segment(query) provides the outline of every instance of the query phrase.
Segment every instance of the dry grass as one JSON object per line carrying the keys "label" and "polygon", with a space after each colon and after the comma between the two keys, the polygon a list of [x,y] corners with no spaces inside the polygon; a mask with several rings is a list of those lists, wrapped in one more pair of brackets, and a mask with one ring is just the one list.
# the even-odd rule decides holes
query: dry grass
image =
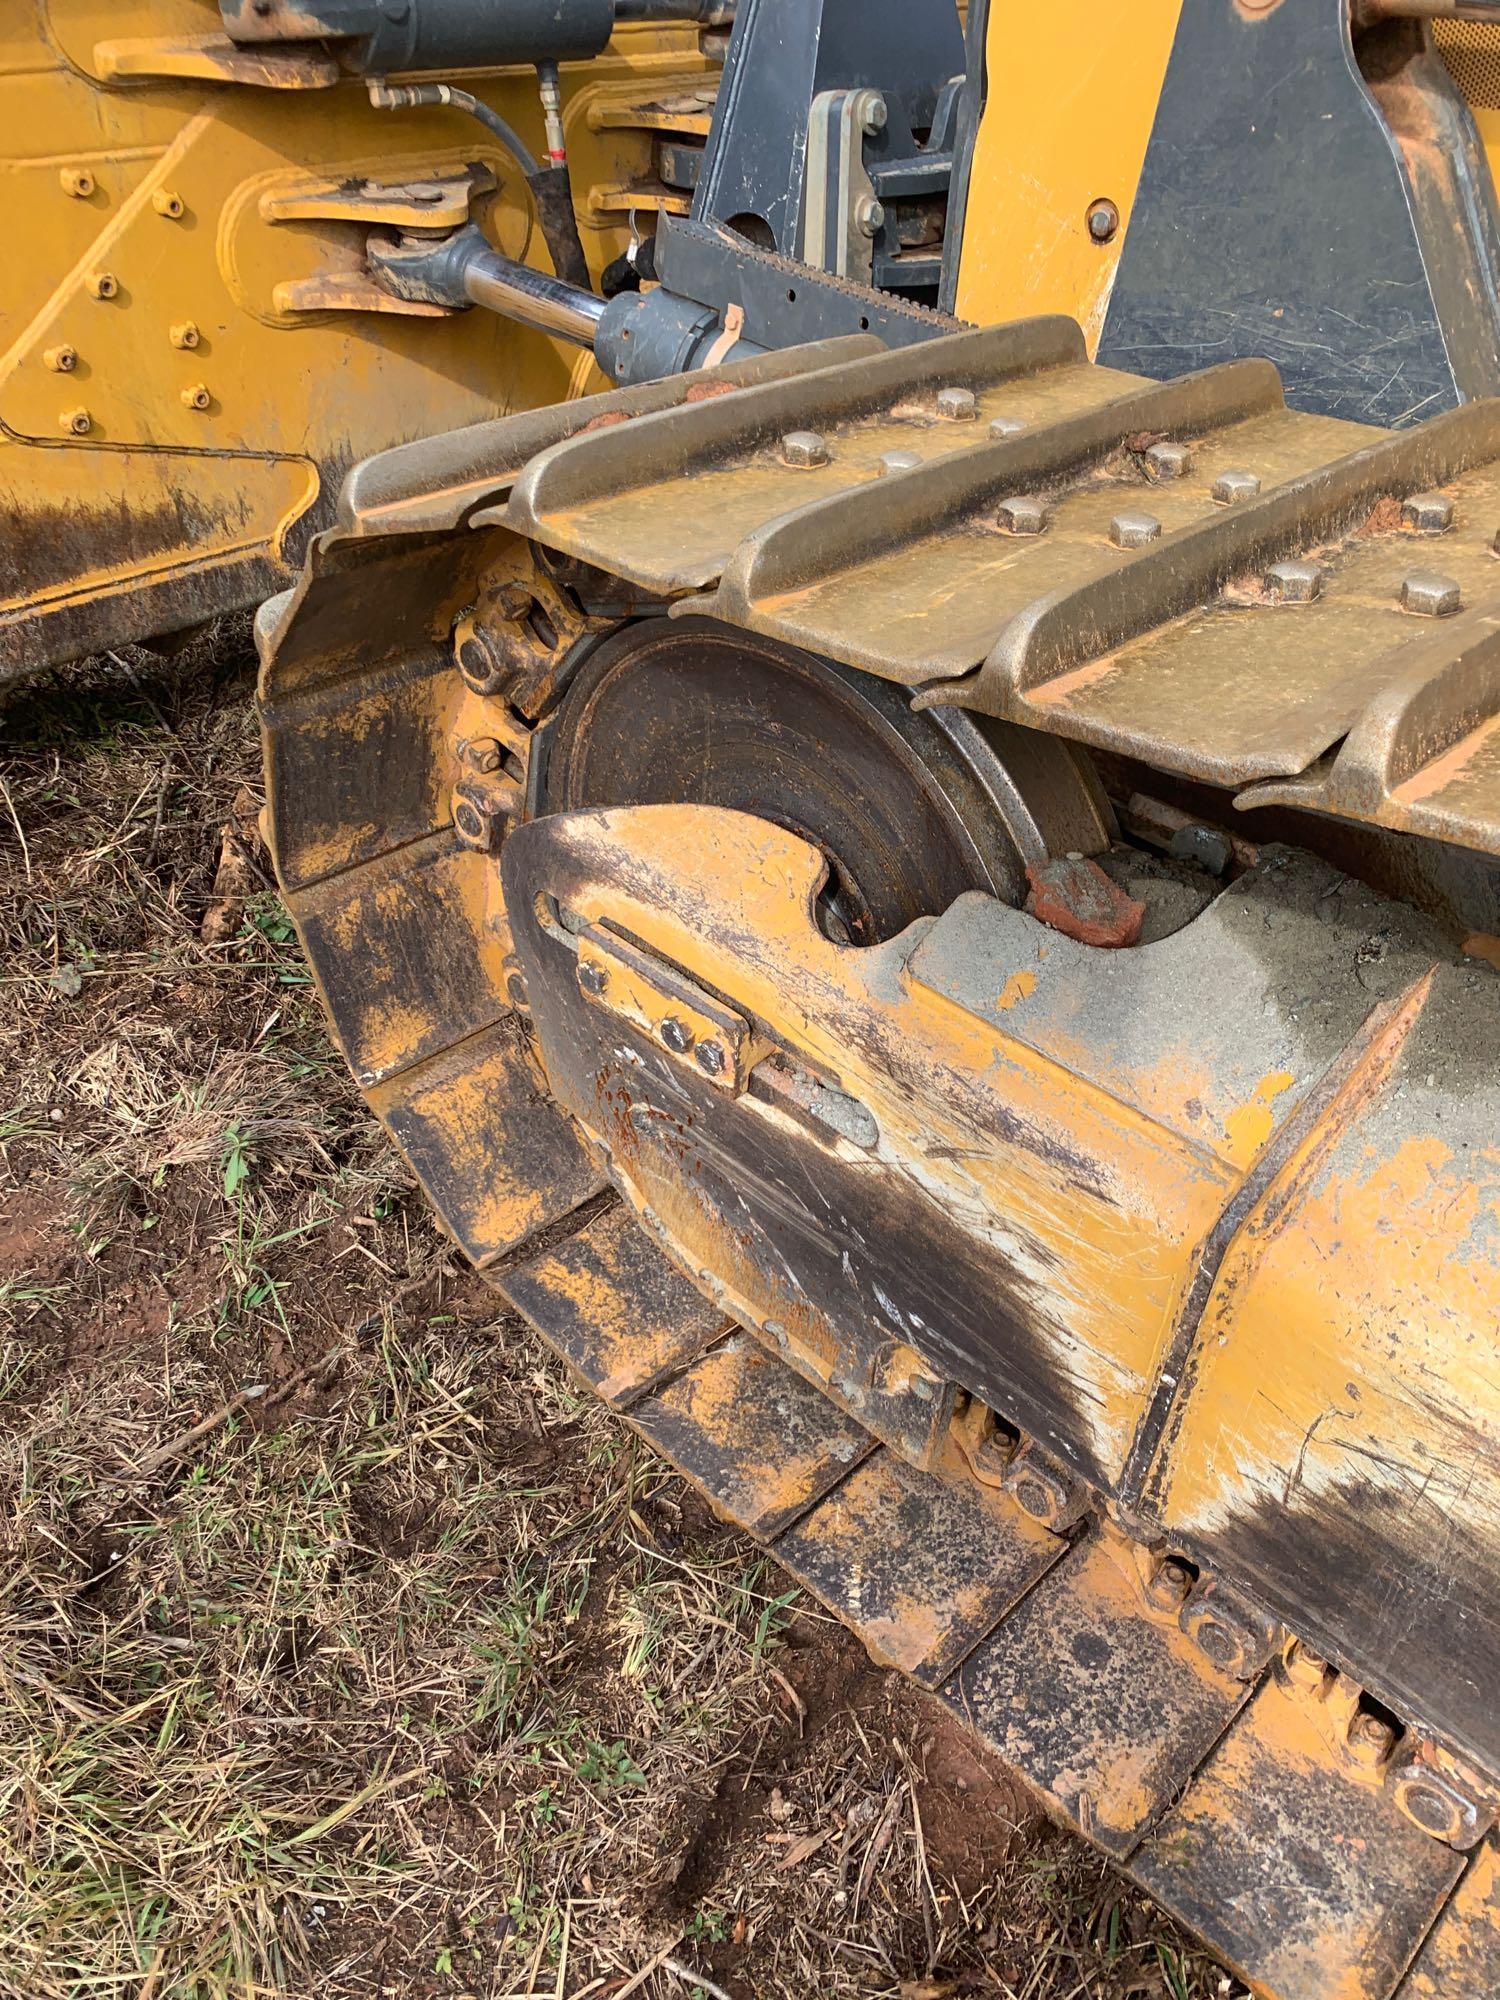
{"label": "dry grass", "polygon": [[257,767],[246,649],[238,631],[174,663],[95,664],[10,700],[0,780],[0,1077],[0,1993],[32,2000],[185,2000],[211,1995],[877,1996],[1010,1995],[1013,2000],[1210,2000],[1228,1985],[1081,1848],[1034,1825],[1012,1837],[1015,1794],[972,1759],[937,1712],[883,1674],[601,1411],[577,1398],[552,1363],[443,1245],[330,1051],[286,922],[269,893],[252,898],[222,945],[200,941],[224,822]]}

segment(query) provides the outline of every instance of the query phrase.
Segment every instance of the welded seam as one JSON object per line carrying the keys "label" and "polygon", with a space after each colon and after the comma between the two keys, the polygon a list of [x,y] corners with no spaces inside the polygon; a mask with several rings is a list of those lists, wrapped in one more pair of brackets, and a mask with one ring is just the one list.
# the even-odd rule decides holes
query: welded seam
{"label": "welded seam", "polygon": [[1386,1078],[1422,1010],[1436,971],[1434,966],[1396,998],[1378,1004],[1258,1156],[1204,1240],[1147,1408],[1140,1419],[1121,1475],[1120,1498],[1128,1508],[1142,1504],[1152,1474],[1159,1472],[1171,1431],[1181,1415],[1191,1375],[1191,1364],[1203,1316],[1229,1251],[1257,1209],[1297,1161],[1298,1153],[1321,1136],[1336,1138],[1340,1127],[1335,1115],[1348,1104],[1371,1096]]}

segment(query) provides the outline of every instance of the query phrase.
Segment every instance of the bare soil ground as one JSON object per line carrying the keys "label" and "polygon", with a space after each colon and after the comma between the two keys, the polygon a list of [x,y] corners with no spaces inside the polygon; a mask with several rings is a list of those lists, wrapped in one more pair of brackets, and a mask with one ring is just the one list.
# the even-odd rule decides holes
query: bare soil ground
{"label": "bare soil ground", "polygon": [[563,1374],[442,1240],[328,1044],[290,927],[256,865],[254,842],[220,875],[225,826],[251,831],[259,777],[248,645],[236,628],[167,663],[136,653],[53,676],[0,710],[0,1994],[26,2000],[198,2000],[198,1996],[767,1996],[1010,1996],[1010,2000],[1220,2000],[1231,1984],[1095,1858],[1040,1822],[933,1705],[884,1672]]}

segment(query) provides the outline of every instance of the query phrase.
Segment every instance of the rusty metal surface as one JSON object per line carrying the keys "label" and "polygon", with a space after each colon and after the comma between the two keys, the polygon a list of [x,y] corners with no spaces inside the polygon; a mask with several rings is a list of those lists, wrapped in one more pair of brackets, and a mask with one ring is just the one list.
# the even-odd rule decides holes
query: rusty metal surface
{"label": "rusty metal surface", "polygon": [[630,1409],[630,1420],[655,1447],[690,1476],[730,1520],[763,1537],[774,1536],[841,1481],[875,1446],[874,1438],[744,1333],[736,1333],[657,1393]]}
{"label": "rusty metal surface", "polygon": [[[1183,1912],[1191,1926],[1256,1989],[1298,2000],[1383,2000],[1395,1987],[1464,1867],[1460,1855],[1423,1835],[1395,1811],[1383,1787],[1343,1762],[1310,1712],[1311,1703],[1273,1679],[1261,1688],[1164,1824],[1133,1863],[1132,1872],[1152,1893]],[[1467,2000],[1484,1988],[1441,1988],[1445,2000]]]}
{"label": "rusty metal surface", "polygon": [[914,716],[900,691],[784,646],[704,620],[685,617],[639,622],[605,639],[582,664],[549,736],[545,796],[549,811],[684,800],[748,811],[815,840],[832,871],[822,897],[823,918],[836,935],[864,945],[893,935],[918,917],[945,907],[966,889],[983,888],[1013,902],[1024,893],[1023,867],[1052,849],[1096,851],[1108,841],[1104,814],[1067,748],[1045,739],[1027,744],[1034,768],[1022,772],[1012,753],[1019,732],[946,711]]}
{"label": "rusty metal surface", "polygon": [[559,1112],[533,1062],[523,1028],[509,1016],[490,1029],[370,1088],[368,1099],[402,1149],[427,1194],[467,1257],[483,1269],[540,1231],[559,1222],[603,1190],[603,1183],[569,1121]]}
{"label": "rusty metal surface", "polygon": [[[1254,793],[1500,853],[1500,688],[1492,661],[1500,587],[1491,546],[1500,514],[1500,404],[1477,401],[1398,434],[1286,410],[1270,364],[1245,361],[1155,384],[1084,363],[1048,320],[953,336],[643,419],[636,431],[581,434],[543,451],[517,479],[505,518],[518,530],[737,626],[794,642],[915,689],[919,703],[953,703],[1224,786],[1280,788]],[[937,391],[972,391],[972,412],[944,419]]]}
{"label": "rusty metal surface", "polygon": [[989,1745],[1043,1789],[1059,1812],[1113,1856],[1127,1856],[1162,1809],[1177,1795],[1246,1697],[1245,1683],[1219,1670],[1181,1629],[1174,1612],[1153,1613],[1128,1548],[1107,1534],[1092,1536],[1073,1550],[965,1662],[945,1693]]}
{"label": "rusty metal surface", "polygon": [[875,1657],[905,1671],[925,1685],[936,1687],[1014,1604],[1065,1552],[1067,1544],[1002,1496],[986,1493],[973,1482],[920,1471],[885,1449],[871,1458],[774,1545],[778,1560],[857,1631]]}
{"label": "rusty metal surface", "polygon": [[1500,1992],[1500,1850],[1492,1840],[1474,1854],[1462,1880],[1424,1943],[1401,1989],[1402,2000],[1466,2000]]}
{"label": "rusty metal surface", "polygon": [[616,1206],[565,1241],[506,1271],[498,1283],[508,1299],[608,1404],[628,1408],[667,1375],[687,1365],[730,1327],[724,1315],[692,1287],[657,1250],[628,1212]]}
{"label": "rusty metal surface", "polygon": [[[607,427],[702,399],[706,379],[702,373],[669,377],[623,389],[616,389],[430,436],[373,455],[352,468],[339,499],[339,532],[355,537],[444,531],[455,527],[477,507],[502,504],[519,472],[539,453],[594,426]],[[880,352],[880,344],[873,335],[850,334],[724,364],[707,377],[714,385],[743,386],[779,380]]]}

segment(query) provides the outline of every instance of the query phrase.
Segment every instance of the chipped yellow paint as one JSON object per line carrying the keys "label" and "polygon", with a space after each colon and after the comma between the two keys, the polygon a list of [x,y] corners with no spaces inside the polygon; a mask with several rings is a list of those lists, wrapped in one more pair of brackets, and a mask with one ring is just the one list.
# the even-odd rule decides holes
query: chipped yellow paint
{"label": "chipped yellow paint", "polygon": [[1275,1131],[1276,1119],[1273,1107],[1277,1098],[1290,1089],[1295,1080],[1290,1071],[1280,1070],[1268,1074],[1258,1085],[1252,1099],[1225,1121],[1225,1133],[1237,1163],[1247,1167],[1257,1156]]}
{"label": "chipped yellow paint", "polygon": [[1027,968],[1014,973],[1008,980],[997,997],[996,1005],[999,1010],[1008,1011],[1020,1001],[1031,996],[1035,992],[1037,984],[1037,974]]}

